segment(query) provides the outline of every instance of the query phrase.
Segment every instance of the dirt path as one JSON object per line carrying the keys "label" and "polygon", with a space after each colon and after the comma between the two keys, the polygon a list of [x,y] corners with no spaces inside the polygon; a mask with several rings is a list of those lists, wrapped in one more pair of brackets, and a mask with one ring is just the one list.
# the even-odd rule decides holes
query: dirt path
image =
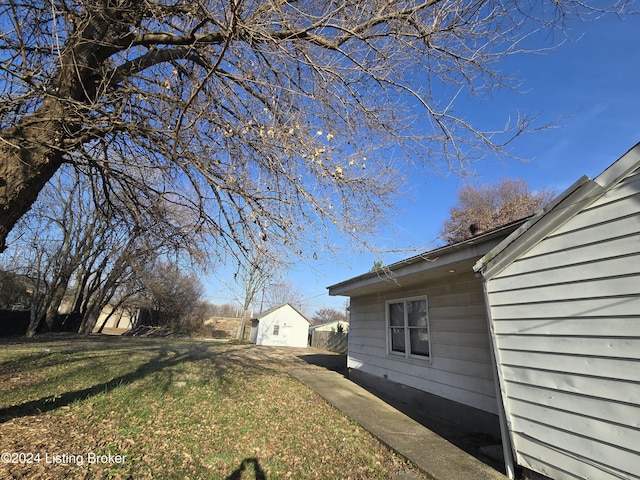
{"label": "dirt path", "polygon": [[224,357],[242,364],[251,364],[284,371],[295,368],[320,368],[332,370],[342,373],[346,373],[346,355],[326,351],[310,347],[306,348],[282,347],[247,345],[242,345],[237,348],[231,349],[223,354]]}

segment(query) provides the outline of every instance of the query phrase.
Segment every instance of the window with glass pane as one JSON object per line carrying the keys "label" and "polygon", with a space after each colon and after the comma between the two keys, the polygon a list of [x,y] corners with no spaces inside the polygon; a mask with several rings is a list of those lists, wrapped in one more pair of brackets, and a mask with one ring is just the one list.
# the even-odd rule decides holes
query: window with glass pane
{"label": "window with glass pane", "polygon": [[426,299],[407,301],[407,319],[410,341],[410,353],[417,355],[429,356],[429,344]]}
{"label": "window with glass pane", "polygon": [[405,332],[404,309],[404,302],[397,303],[389,303],[389,321],[391,345],[391,350],[395,352],[405,352]]}
{"label": "window with glass pane", "polygon": [[389,347],[391,352],[404,354],[406,356],[420,356],[429,357],[430,353],[428,322],[428,314],[426,297],[424,298],[387,302],[388,334]]}

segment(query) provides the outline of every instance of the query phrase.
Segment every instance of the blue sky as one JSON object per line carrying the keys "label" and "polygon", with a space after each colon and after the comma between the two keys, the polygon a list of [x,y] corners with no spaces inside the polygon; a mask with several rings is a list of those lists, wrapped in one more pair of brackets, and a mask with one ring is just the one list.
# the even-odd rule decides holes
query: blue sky
{"label": "blue sky", "polygon": [[[640,140],[640,55],[637,50],[640,39],[640,14],[622,20],[612,16],[574,25],[568,40],[550,51],[511,58],[499,66],[502,72],[515,75],[523,81],[517,94],[507,90],[494,93],[491,97],[473,101],[460,106],[472,122],[491,123],[500,126],[519,112],[539,112],[544,122],[557,121],[557,126],[518,138],[511,146],[511,154],[530,160],[524,164],[511,160],[490,160],[475,165],[476,177],[464,179],[454,176],[416,175],[410,186],[410,193],[401,203],[394,221],[394,231],[383,232],[378,239],[378,248],[405,249],[405,253],[391,253],[382,255],[346,250],[339,254],[300,264],[289,275],[289,279],[306,299],[308,315],[322,307],[343,308],[345,299],[328,297],[326,287],[368,271],[377,259],[387,264],[436,246],[438,232],[456,198],[456,189],[468,182],[492,183],[505,177],[525,179],[533,190],[551,188],[559,193],[583,175],[595,177]],[[232,296],[216,279],[225,276],[224,270],[204,279],[208,299],[215,303],[233,302]]]}

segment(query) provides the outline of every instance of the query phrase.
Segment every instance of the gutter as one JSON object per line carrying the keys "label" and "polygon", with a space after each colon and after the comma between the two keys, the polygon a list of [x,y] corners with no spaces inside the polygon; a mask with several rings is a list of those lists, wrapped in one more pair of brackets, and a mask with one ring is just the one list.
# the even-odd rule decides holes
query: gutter
{"label": "gutter", "polygon": [[452,260],[452,257],[466,251],[468,256],[481,257],[487,250],[477,254],[468,253],[475,248],[479,248],[497,238],[505,238],[524,223],[528,218],[523,218],[455,244],[446,245],[385,266],[378,270],[372,272],[368,272],[352,278],[327,287],[330,296],[343,295],[349,296],[351,291],[358,288],[374,286],[384,282],[394,282],[410,273],[429,270],[436,266],[440,267],[458,260]]}

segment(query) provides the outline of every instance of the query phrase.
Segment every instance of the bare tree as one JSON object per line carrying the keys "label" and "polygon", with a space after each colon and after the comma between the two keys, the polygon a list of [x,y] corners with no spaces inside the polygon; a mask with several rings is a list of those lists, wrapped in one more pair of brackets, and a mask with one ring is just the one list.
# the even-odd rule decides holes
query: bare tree
{"label": "bare tree", "polygon": [[236,270],[233,279],[233,284],[228,286],[233,291],[241,310],[242,320],[239,332],[239,338],[243,339],[245,335],[248,321],[255,310],[261,310],[264,304],[265,294],[267,287],[285,266],[281,259],[273,252],[268,250],[264,243],[253,249],[245,255],[239,257]]}
{"label": "bare tree", "polygon": [[[82,263],[86,261],[99,244],[100,236],[104,231],[104,222],[100,225],[99,216],[86,192],[81,187],[83,179],[72,172],[68,175],[61,171],[43,192],[33,211],[32,217],[38,227],[31,238],[33,248],[45,250],[49,255],[47,265],[39,263],[47,272],[47,293],[40,301],[38,308],[42,308],[44,312],[44,320],[48,330],[57,330],[58,312],[74,274]],[[43,242],[42,230],[49,232],[49,237]],[[33,325],[34,329],[29,331],[29,335],[33,334],[37,325]],[[33,319],[38,323],[39,319]]]}
{"label": "bare tree", "polygon": [[303,294],[292,281],[285,277],[284,272],[279,276],[272,279],[265,285],[264,292],[263,311],[283,304],[288,303],[301,312],[305,311],[307,307],[307,302]]}
{"label": "bare tree", "polygon": [[444,223],[441,232],[442,238],[448,243],[453,243],[465,240],[483,231],[492,229],[534,214],[554,197],[554,192],[550,190],[532,192],[526,182],[520,179],[505,179],[494,185],[484,185],[478,186],[468,185],[457,191],[458,201],[449,211],[450,218]]}
{"label": "bare tree", "polygon": [[313,324],[320,324],[329,322],[334,321],[349,322],[349,317],[346,311],[342,311],[332,308],[323,308],[316,311],[311,319]]}
{"label": "bare tree", "polygon": [[30,294],[28,293],[32,288],[30,279],[24,275],[19,274],[14,271],[0,269],[0,310],[26,310],[30,302]]}
{"label": "bare tree", "polygon": [[[28,276],[31,280],[31,324],[27,333],[31,337],[43,319],[48,330],[73,329],[85,334],[92,331],[103,308],[110,303],[117,307],[141,289],[138,275],[159,257],[189,254],[194,260],[205,261],[199,247],[187,242],[182,230],[189,223],[180,210],[174,209],[172,205],[157,204],[146,209],[147,217],[133,217],[113,199],[107,205],[102,191],[91,192],[89,177],[69,168],[62,168],[44,190],[28,216],[24,217],[11,243],[11,270]],[[64,326],[59,314],[63,300],[70,302]],[[197,236],[190,234],[187,238],[195,242]],[[174,227],[179,218],[181,227]]]}
{"label": "bare tree", "polygon": [[613,0],[597,8],[579,0],[497,0],[388,0],[291,2],[280,0],[200,0],[186,3],[151,0],[8,0],[0,8],[0,250],[4,250],[7,234],[35,201],[37,194],[65,161],[85,172],[94,171],[94,187],[139,216],[159,199],[189,210],[220,245],[250,250],[255,242],[278,240],[298,253],[301,240],[317,241],[310,228],[336,228],[357,239],[379,225],[392,202],[401,178],[389,157],[396,146],[425,164],[461,168],[476,154],[501,153],[509,140],[528,128],[532,119],[523,117],[503,131],[483,132],[454,113],[455,100],[465,91],[475,95],[510,83],[496,68],[496,60],[521,51],[520,41],[536,30],[561,27],[568,16],[581,18],[607,11],[623,12],[625,0]]}
{"label": "bare tree", "polygon": [[[75,211],[70,207],[74,200],[65,198],[64,193],[60,197],[51,195],[53,188],[48,188],[36,208],[23,218],[22,224],[16,231],[16,238],[9,253],[10,263],[9,270],[23,278],[28,279],[27,295],[30,320],[27,330],[27,335],[32,336],[50,311],[57,307],[62,299],[60,293],[64,294],[67,283],[73,270],[74,254],[71,253],[76,245],[77,237],[69,234],[73,227],[67,230],[64,222],[59,223],[49,215],[51,211],[48,207],[55,206],[58,213]],[[46,325],[49,329],[53,325]]]}
{"label": "bare tree", "polygon": [[224,304],[210,304],[210,310],[208,314],[210,316],[228,317],[235,318],[239,318],[241,315],[241,311],[238,306],[230,303]]}
{"label": "bare tree", "polygon": [[187,326],[191,317],[199,308],[204,288],[199,279],[195,275],[184,273],[176,263],[157,262],[147,267],[145,276],[142,280],[143,288],[137,298],[139,306],[147,308],[156,314],[158,324],[180,330]]}
{"label": "bare tree", "polygon": [[35,333],[46,311],[51,292],[50,284],[48,278],[52,264],[51,259],[52,257],[50,252],[40,244],[34,244],[34,248],[28,262],[29,266],[27,270],[31,282],[30,295],[30,306],[29,304],[30,318],[26,333],[27,337],[32,337]]}

